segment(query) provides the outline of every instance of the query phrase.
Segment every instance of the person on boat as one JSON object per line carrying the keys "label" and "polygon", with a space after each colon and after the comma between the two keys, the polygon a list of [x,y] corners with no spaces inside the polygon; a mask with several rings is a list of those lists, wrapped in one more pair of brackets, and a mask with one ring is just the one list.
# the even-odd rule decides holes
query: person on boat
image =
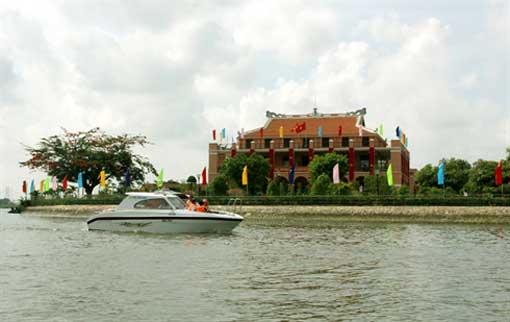
{"label": "person on boat", "polygon": [[208,201],[205,199],[203,199],[201,204],[196,208],[196,211],[201,212],[207,212],[208,210]]}
{"label": "person on boat", "polygon": [[190,211],[195,211],[195,210],[197,206],[194,202],[193,203],[192,197],[189,197],[186,202],[187,209]]}

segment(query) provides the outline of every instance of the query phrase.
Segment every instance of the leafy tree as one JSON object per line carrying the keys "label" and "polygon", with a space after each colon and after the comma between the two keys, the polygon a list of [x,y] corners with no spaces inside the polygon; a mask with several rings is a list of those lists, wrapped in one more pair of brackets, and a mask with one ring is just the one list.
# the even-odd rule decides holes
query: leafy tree
{"label": "leafy tree", "polygon": [[157,175],[156,171],[151,163],[144,157],[133,152],[133,148],[139,145],[143,147],[149,143],[145,136],[132,136],[127,134],[114,136],[106,134],[98,128],[83,132],[70,132],[64,129],[64,135],[55,135],[41,139],[36,147],[24,146],[30,156],[28,160],[19,163],[22,166],[47,172],[51,176],[55,176],[61,181],[66,175],[69,181],[76,182],[79,171],[83,173],[83,185],[87,194],[91,194],[94,187],[100,183],[99,172],[104,168],[106,172],[106,179],[115,179],[119,181],[123,180],[125,170],[129,169],[131,181],[137,183],[141,183],[145,180],[145,176],[150,173]]}
{"label": "leafy tree", "polygon": [[330,186],[332,183],[332,181],[327,174],[326,175],[325,173],[318,176],[312,185],[311,191],[311,195],[328,195]]}
{"label": "leafy tree", "polygon": [[285,179],[281,177],[277,177],[273,180],[268,183],[267,187],[266,194],[270,196],[273,196],[284,195],[288,194],[288,184]]}
{"label": "leafy tree", "polygon": [[416,173],[415,179],[417,184],[419,185],[420,189],[426,188],[437,187],[437,175],[438,167],[433,166],[430,164],[428,164],[425,166]]}
{"label": "leafy tree", "polygon": [[254,153],[250,156],[243,154],[239,154],[232,158],[225,160],[219,172],[224,175],[229,182],[240,188],[245,188],[242,185],[242,175],[244,166],[247,166],[248,172],[248,188],[250,193],[253,194],[261,193],[265,192],[268,182],[268,177],[270,169],[269,161],[259,154]]}
{"label": "leafy tree", "polygon": [[364,178],[364,193],[373,194],[386,195],[391,194],[392,190],[390,186],[388,186],[387,181],[387,179],[385,175],[379,176],[368,176]]}
{"label": "leafy tree", "polygon": [[494,161],[488,161],[480,159],[474,163],[469,173],[469,183],[465,188],[470,188],[469,192],[475,193],[479,193],[483,192],[484,187],[495,187],[495,171],[498,162]]}
{"label": "leafy tree", "polygon": [[320,175],[325,174],[332,180],[332,172],[334,167],[338,162],[339,166],[339,177],[342,178],[345,176],[348,170],[348,160],[346,156],[336,153],[329,153],[322,155],[316,155],[310,163],[309,165],[310,175],[310,179],[313,185],[314,182]]}
{"label": "leafy tree", "polygon": [[[445,187],[451,187],[455,192],[459,192],[469,180],[469,174],[471,166],[467,161],[459,159],[452,158],[447,160],[441,160],[444,164],[444,175]],[[437,183],[437,171],[436,173],[436,185]]]}
{"label": "leafy tree", "polygon": [[208,190],[208,194],[222,196],[227,195],[227,192],[229,188],[227,180],[224,175],[218,175],[207,188]]}
{"label": "leafy tree", "polygon": [[340,182],[339,184],[330,184],[329,189],[329,194],[336,195],[350,195],[353,193],[354,189],[351,183]]}

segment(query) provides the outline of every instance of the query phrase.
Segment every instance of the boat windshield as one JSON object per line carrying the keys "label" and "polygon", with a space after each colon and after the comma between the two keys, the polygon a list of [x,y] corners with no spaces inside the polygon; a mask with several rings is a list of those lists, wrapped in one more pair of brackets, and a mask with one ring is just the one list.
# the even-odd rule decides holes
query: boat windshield
{"label": "boat windshield", "polygon": [[185,209],[185,204],[183,200],[177,197],[171,197],[167,198],[168,202],[176,209]]}

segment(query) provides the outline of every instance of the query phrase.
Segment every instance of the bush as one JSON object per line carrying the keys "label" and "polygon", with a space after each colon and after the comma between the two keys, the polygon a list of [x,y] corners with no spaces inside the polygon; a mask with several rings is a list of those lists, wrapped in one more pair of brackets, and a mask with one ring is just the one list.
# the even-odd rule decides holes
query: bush
{"label": "bush", "polygon": [[329,192],[329,188],[332,182],[328,175],[326,174],[322,174],[317,177],[317,178],[312,185],[311,191],[311,195],[327,195]]}
{"label": "bush", "polygon": [[352,195],[354,188],[352,184],[348,183],[341,182],[338,184],[330,184],[329,189],[329,194],[332,195],[344,195],[342,196]]}
{"label": "bush", "polygon": [[226,177],[222,175],[218,175],[208,187],[208,194],[212,195],[223,196],[227,195],[227,192],[229,188],[228,185]]}

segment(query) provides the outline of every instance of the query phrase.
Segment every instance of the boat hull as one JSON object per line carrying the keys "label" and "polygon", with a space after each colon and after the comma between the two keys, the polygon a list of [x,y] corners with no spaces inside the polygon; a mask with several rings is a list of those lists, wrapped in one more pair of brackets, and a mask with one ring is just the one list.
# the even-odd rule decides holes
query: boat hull
{"label": "boat hull", "polygon": [[91,219],[87,222],[89,230],[97,230],[121,232],[139,232],[159,234],[196,233],[227,233],[232,231],[243,219],[239,216],[224,217],[212,216],[190,217],[166,216],[142,216],[138,217],[128,216],[119,216],[112,215],[108,216],[97,216]]}

